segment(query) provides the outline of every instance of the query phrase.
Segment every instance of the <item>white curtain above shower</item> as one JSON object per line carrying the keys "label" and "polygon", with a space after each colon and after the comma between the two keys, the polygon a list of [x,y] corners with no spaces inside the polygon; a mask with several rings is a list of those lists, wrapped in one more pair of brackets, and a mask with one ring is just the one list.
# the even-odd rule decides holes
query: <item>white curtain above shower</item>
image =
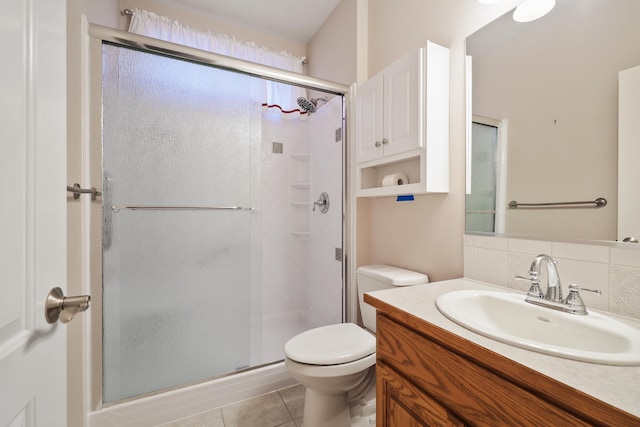
{"label": "white curtain above shower", "polygon": [[[304,58],[297,57],[287,52],[273,52],[252,42],[241,42],[230,36],[195,30],[176,21],[145,10],[133,9],[129,31],[138,34],[200,49],[227,56],[302,74],[302,62]],[[308,115],[306,111],[302,111],[297,103],[297,97],[306,97],[305,89],[290,85],[264,80],[265,85],[262,105],[266,108],[277,109],[282,112],[285,117],[305,119]]]}

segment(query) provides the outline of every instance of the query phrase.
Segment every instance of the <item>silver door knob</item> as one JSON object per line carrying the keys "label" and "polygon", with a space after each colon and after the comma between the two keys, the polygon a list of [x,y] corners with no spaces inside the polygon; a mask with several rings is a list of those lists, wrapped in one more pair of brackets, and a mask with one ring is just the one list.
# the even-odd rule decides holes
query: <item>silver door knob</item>
{"label": "silver door knob", "polygon": [[63,323],[67,323],[77,316],[77,314],[87,310],[90,306],[91,299],[89,295],[85,295],[70,297],[65,297],[61,288],[55,287],[48,293],[45,303],[45,317],[48,323],[52,324],[59,320]]}

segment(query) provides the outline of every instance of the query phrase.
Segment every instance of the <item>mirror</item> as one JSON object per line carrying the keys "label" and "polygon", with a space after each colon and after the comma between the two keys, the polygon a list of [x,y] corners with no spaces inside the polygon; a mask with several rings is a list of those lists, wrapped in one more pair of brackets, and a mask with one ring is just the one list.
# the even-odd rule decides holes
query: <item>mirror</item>
{"label": "mirror", "polygon": [[[516,23],[510,12],[468,37],[466,46],[471,65],[472,103],[471,111],[478,129],[492,128],[496,134],[489,143],[483,143],[477,134],[471,138],[471,194],[467,195],[467,231],[489,231],[554,240],[617,240],[618,204],[626,204],[628,200],[618,200],[618,72],[640,65],[640,0],[561,0],[548,15],[530,23]],[[508,202],[529,203],[592,201],[602,197],[609,201],[605,207],[583,207],[507,208]],[[496,180],[492,195],[478,181]],[[497,213],[485,214],[494,205]],[[481,172],[492,169],[496,172]]]}

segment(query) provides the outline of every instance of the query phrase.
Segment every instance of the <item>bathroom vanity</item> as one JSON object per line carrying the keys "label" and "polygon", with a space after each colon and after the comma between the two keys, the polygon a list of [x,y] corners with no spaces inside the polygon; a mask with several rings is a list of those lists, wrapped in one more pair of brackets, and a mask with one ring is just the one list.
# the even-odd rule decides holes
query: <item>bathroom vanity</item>
{"label": "bathroom vanity", "polygon": [[456,290],[481,289],[510,291],[467,279],[457,279],[429,284],[376,292],[365,295],[365,301],[377,308],[377,425],[387,427],[484,425],[489,426],[567,426],[600,425],[623,426],[640,426],[640,366],[609,366],[564,359],[519,348],[493,340],[470,331],[449,320],[438,311],[434,302],[439,295]]}

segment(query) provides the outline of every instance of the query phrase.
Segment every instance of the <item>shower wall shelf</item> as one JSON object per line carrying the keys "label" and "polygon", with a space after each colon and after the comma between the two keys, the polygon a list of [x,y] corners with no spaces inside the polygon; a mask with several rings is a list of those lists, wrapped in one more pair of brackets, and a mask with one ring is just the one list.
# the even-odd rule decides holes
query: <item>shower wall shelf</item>
{"label": "shower wall shelf", "polygon": [[[376,197],[412,194],[445,193],[449,191],[449,49],[427,41],[425,46],[407,55],[389,66],[356,89],[355,104],[356,196],[361,197]],[[404,173],[408,178],[409,183],[403,185],[383,186],[383,177],[396,173]]]}
{"label": "shower wall shelf", "polygon": [[311,236],[310,217],[313,203],[311,200],[311,154],[304,153],[290,154],[289,163],[289,230],[291,235],[304,238]]}

